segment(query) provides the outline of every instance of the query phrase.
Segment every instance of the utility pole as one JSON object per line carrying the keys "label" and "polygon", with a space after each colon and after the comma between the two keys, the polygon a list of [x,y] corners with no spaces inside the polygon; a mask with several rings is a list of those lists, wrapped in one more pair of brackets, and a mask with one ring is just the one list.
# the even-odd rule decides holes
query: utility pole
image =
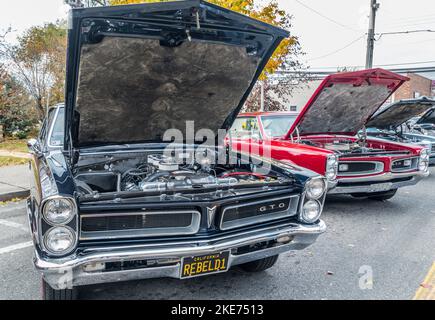
{"label": "utility pole", "polygon": [[260,81],[260,111],[262,112],[266,111],[264,109],[264,99],[265,101],[264,92],[264,82],[262,81]]}
{"label": "utility pole", "polygon": [[379,8],[380,4],[375,0],[370,0],[370,19],[368,33],[367,44],[366,65],[366,69],[369,69],[373,67],[373,54],[374,50],[375,34],[375,27],[376,13]]}

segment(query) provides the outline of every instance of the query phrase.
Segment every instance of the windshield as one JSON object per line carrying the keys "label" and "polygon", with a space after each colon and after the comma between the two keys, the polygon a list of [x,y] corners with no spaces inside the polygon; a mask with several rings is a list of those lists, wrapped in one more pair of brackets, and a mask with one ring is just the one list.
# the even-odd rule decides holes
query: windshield
{"label": "windshield", "polygon": [[50,137],[49,144],[52,146],[61,146],[63,145],[64,135],[64,108],[59,108],[59,110],[57,116],[53,125],[52,131]]}
{"label": "windshield", "polygon": [[274,116],[263,116],[261,117],[264,130],[265,134],[270,137],[281,137],[287,134],[290,129],[291,125],[293,124],[296,119],[297,115],[276,115]]}
{"label": "windshield", "polygon": [[429,111],[422,117],[416,122],[419,124],[435,124],[435,109],[433,109]]}
{"label": "windshield", "polygon": [[260,133],[260,130],[257,121],[258,120],[254,117],[243,117],[239,118],[236,118],[231,129],[231,134],[233,138],[246,139],[252,138],[254,136],[259,137]]}

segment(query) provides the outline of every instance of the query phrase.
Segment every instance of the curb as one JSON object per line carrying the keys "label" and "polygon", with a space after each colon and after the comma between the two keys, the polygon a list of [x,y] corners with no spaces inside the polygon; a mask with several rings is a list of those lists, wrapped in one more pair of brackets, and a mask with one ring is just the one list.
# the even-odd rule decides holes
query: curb
{"label": "curb", "polygon": [[0,194],[0,202],[10,201],[11,200],[17,198],[24,198],[29,196],[30,194],[30,190],[26,189],[23,189],[23,190]]}

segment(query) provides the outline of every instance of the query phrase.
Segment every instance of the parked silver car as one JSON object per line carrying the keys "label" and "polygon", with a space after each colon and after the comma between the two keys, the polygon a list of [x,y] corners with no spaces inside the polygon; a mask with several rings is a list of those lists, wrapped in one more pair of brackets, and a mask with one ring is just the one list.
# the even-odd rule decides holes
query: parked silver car
{"label": "parked silver car", "polygon": [[[424,97],[417,99],[402,100],[389,105],[373,115],[371,119],[367,124],[367,135],[394,141],[413,144],[426,147],[430,154],[430,165],[435,165],[435,100]],[[433,133],[431,129],[432,125],[434,128]],[[417,121],[414,120],[418,117]]]}

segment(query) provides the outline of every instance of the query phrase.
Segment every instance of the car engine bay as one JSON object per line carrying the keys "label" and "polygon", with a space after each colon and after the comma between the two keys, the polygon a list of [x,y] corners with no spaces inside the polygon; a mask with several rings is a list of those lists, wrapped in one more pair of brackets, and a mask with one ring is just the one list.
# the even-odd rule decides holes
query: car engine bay
{"label": "car engine bay", "polygon": [[408,154],[408,150],[392,150],[386,147],[386,145],[378,145],[372,142],[369,142],[364,139],[350,139],[343,138],[339,139],[304,139],[300,142],[308,145],[325,149],[333,151],[338,155],[347,157],[351,156],[390,155],[404,154]]}
{"label": "car engine bay", "polygon": [[289,182],[289,178],[274,171],[266,172],[251,164],[238,164],[228,165],[211,164],[210,159],[205,157],[200,160],[196,159],[192,161],[177,161],[177,157],[164,155],[162,152],[137,155],[107,155],[100,159],[93,157],[83,157],[77,164],[74,175],[76,187],[79,196],[97,197],[101,194],[110,193],[122,194],[131,193],[171,193],[207,190],[218,190],[254,186],[262,187],[272,184],[280,184]]}

